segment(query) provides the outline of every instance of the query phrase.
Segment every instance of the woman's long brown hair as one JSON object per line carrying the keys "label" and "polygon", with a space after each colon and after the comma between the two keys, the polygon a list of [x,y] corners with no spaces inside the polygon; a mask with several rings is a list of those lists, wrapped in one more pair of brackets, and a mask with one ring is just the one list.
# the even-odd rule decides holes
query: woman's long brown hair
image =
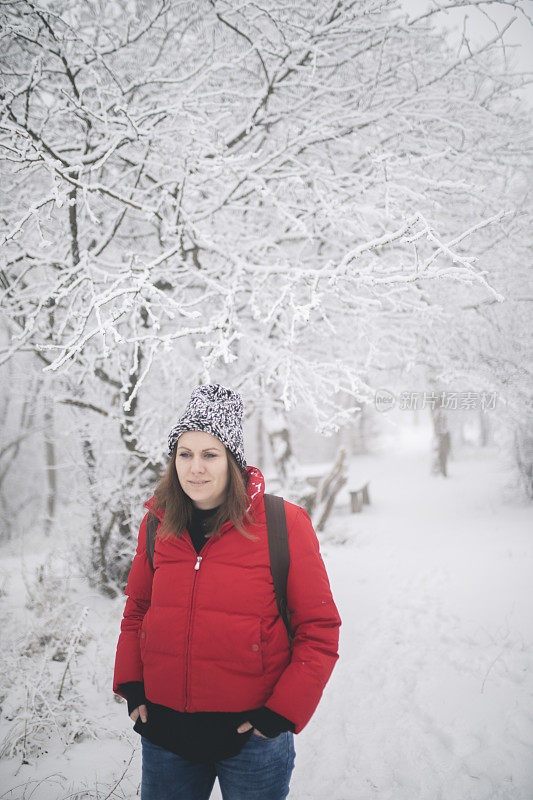
{"label": "woman's long brown hair", "polygon": [[[155,491],[157,505],[165,511],[163,524],[159,526],[158,535],[164,538],[172,536],[183,536],[192,521],[193,505],[191,500],[183,490],[178,479],[175,463],[177,447],[177,441],[165,470],[160,479]],[[247,510],[248,502],[245,478],[231,452],[225,448],[228,464],[228,479],[226,497],[214,515],[209,518],[210,534],[214,536],[218,535],[222,526],[226,521],[230,520],[235,528],[244,536],[255,541],[257,537],[246,531],[245,524],[252,524],[252,518]]]}

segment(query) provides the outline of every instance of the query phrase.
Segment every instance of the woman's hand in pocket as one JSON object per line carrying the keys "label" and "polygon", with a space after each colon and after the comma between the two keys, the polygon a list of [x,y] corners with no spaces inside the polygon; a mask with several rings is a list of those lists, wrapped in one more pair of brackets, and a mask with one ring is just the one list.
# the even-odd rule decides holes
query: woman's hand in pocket
{"label": "woman's hand in pocket", "polygon": [[[239,733],[243,733],[249,730],[253,727],[250,722],[246,721],[248,722],[243,723],[238,727],[237,732]],[[253,733],[254,733],[263,738],[268,738],[255,728],[253,728]]]}
{"label": "woman's hand in pocket", "polygon": [[131,712],[130,717],[135,723],[139,717],[143,723],[146,723],[148,718],[146,705],[142,704],[135,709]]}

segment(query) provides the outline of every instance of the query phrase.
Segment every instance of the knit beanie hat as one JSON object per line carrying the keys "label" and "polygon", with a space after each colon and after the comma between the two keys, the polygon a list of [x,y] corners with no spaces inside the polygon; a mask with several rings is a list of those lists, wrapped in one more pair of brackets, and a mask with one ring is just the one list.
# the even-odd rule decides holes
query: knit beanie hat
{"label": "knit beanie hat", "polygon": [[178,439],[185,431],[198,430],[209,433],[219,439],[234,456],[242,471],[246,466],[244,451],[242,423],[243,407],[241,396],[237,393],[218,384],[199,386],[194,390],[183,415],[172,429],[168,438],[169,458]]}

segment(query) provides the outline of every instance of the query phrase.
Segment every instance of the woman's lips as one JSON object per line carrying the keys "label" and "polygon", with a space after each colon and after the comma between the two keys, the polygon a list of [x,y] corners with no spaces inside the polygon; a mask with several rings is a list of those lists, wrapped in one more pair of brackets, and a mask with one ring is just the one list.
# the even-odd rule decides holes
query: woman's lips
{"label": "woman's lips", "polygon": [[199,481],[201,482],[193,481],[189,481],[189,484],[198,486],[203,485],[204,485],[208,482],[206,481]]}

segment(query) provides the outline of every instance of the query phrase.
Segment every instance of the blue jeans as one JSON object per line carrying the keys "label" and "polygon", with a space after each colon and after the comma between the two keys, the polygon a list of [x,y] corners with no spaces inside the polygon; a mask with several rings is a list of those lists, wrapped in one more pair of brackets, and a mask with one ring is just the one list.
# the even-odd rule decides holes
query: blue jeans
{"label": "blue jeans", "polygon": [[252,733],[240,753],[236,756],[210,764],[194,764],[154,744],[142,736],[142,777],[141,800],[208,800],[217,776],[220,784],[223,800],[285,800],[288,794],[290,778],[294,767],[295,753],[292,732],[284,732],[274,738],[264,738]]}

